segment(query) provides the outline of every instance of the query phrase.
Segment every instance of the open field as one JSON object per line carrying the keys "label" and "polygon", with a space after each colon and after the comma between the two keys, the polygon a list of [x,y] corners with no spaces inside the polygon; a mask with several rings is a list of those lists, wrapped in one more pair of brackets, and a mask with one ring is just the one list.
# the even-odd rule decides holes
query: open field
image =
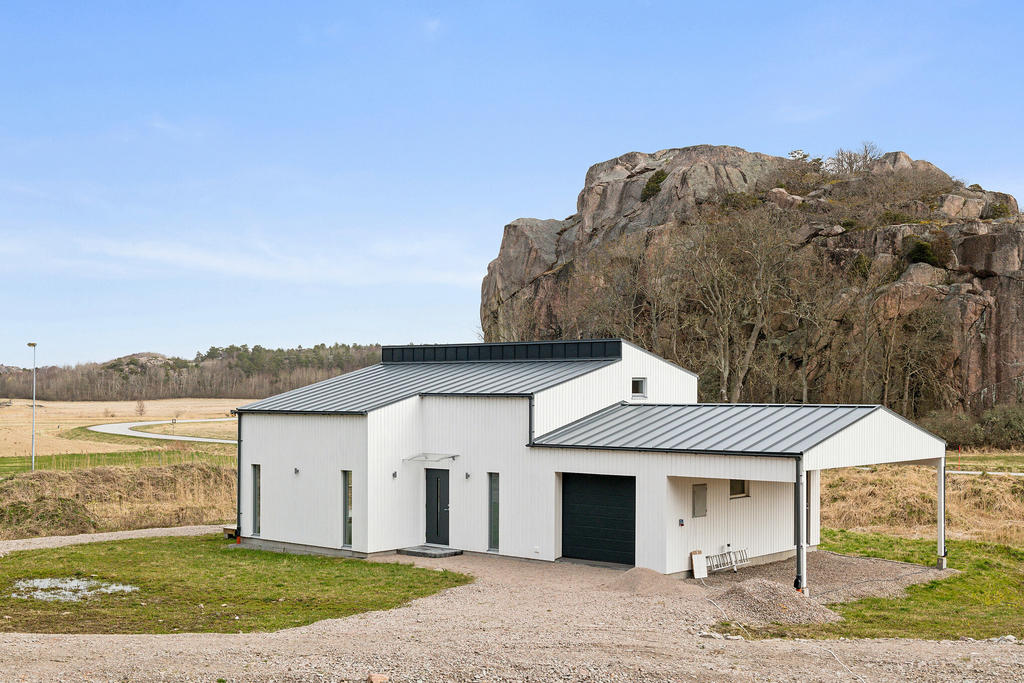
{"label": "open field", "polygon": [[[0,568],[0,631],[59,633],[106,633],[243,632],[277,630],[368,611],[389,609],[444,589],[469,582],[469,577],[458,573],[417,568],[403,564],[284,554],[231,547],[220,535],[116,541],[20,552],[8,556]],[[76,577],[136,587],[136,591],[94,595],[75,603],[11,597],[15,580]]]}
{"label": "open field", "polygon": [[[882,533],[913,538],[934,538],[936,521],[936,481],[934,468],[911,466],[879,466],[866,470],[851,468],[823,471],[821,478],[821,520],[824,527]],[[946,491],[947,537],[1024,546],[1024,478],[986,475],[947,475]]]}
{"label": "open field", "polygon": [[[68,439],[68,433],[76,427],[113,422],[180,418],[193,419],[228,417],[231,409],[251,401],[247,399],[169,399],[145,401],[145,414],[140,417],[136,412],[136,403],[131,401],[103,402],[38,402],[37,407],[36,455],[79,453],[94,453],[139,450],[139,441],[116,442],[112,440]],[[0,407],[0,457],[31,455],[31,401],[16,399],[11,406]],[[143,448],[150,449],[158,447],[151,439]]]}
{"label": "open field", "polygon": [[947,453],[947,470],[956,469],[990,471],[1024,472],[1024,452],[1016,451],[993,451],[973,451],[966,453],[960,453],[953,451]]}
{"label": "open field", "polygon": [[207,438],[228,439],[233,440],[237,438],[237,420],[223,422],[164,424],[144,426],[135,428],[131,431],[138,431],[150,433],[200,437]]}

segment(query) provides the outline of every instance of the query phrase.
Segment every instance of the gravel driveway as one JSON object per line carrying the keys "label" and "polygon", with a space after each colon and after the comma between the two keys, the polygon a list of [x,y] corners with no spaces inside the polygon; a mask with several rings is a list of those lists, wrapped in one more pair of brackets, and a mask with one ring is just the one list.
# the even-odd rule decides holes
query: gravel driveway
{"label": "gravel driveway", "polygon": [[623,590],[622,571],[565,563],[547,563],[490,556],[466,555],[438,560],[415,558],[416,565],[470,572],[477,582],[448,590],[390,611],[368,613],[269,634],[91,635],[0,634],[0,676],[6,680],[243,680],[247,681],[364,680],[370,672],[389,673],[392,681],[619,680],[857,680],[851,671],[866,681],[943,680],[1024,680],[1024,646],[984,642],[938,642],[889,639],[869,641],[738,641],[705,639],[696,634],[721,618],[696,587],[683,581],[681,592]]}

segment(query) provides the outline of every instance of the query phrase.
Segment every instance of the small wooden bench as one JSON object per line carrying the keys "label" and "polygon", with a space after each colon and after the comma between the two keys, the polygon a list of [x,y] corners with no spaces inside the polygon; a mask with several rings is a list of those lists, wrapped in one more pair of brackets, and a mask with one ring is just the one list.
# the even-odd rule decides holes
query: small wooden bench
{"label": "small wooden bench", "polygon": [[233,539],[237,538],[238,534],[237,525],[223,525],[223,532],[226,539]]}

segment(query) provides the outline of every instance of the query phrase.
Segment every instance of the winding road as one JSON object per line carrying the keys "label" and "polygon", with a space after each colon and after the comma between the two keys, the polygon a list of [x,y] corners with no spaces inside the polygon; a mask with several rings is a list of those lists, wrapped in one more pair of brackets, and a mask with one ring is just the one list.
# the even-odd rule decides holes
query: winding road
{"label": "winding road", "polygon": [[[153,439],[164,440],[233,444],[238,443],[234,440],[180,435],[151,433],[136,430],[136,427],[165,424],[172,424],[172,420],[159,420],[157,421],[123,422],[89,426],[89,430],[101,433]],[[175,424],[201,423],[233,421],[237,418],[216,418],[208,419],[177,420]]]}

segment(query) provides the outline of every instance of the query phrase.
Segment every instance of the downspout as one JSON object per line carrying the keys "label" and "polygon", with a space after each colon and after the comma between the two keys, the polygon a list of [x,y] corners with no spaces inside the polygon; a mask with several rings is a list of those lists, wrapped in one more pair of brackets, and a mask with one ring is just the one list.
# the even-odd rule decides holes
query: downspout
{"label": "downspout", "polygon": [[529,431],[528,446],[534,446],[534,417],[535,403],[534,394],[529,394]]}
{"label": "downspout", "polygon": [[794,515],[794,525],[796,552],[796,574],[793,587],[806,595],[807,591],[806,547],[807,543],[807,497],[806,474],[802,454],[795,456],[795,475],[794,504],[795,508]]}
{"label": "downspout", "polygon": [[242,462],[242,435],[241,424],[242,414],[232,410],[231,412],[237,416],[237,454],[236,477],[236,542],[241,542],[241,512]]}

